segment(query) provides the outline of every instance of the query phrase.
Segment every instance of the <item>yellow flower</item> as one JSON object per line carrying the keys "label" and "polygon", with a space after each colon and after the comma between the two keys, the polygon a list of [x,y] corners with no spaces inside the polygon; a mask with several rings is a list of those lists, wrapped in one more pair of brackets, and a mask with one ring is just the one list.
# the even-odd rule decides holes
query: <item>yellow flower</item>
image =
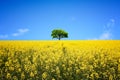
{"label": "yellow flower", "polygon": [[76,74],[79,74],[80,72],[80,70],[78,68],[76,71]]}
{"label": "yellow flower", "polygon": [[19,79],[15,76],[13,76],[13,80],[17,80]]}
{"label": "yellow flower", "polygon": [[14,67],[9,67],[10,72],[11,71],[14,71]]}
{"label": "yellow flower", "polygon": [[55,78],[52,78],[52,80],[55,80]]}
{"label": "yellow flower", "polygon": [[[85,77],[86,79],[90,78],[90,79],[94,80],[94,78],[99,78],[101,73],[101,75],[104,75],[104,77],[109,77],[110,80],[112,80],[116,74],[115,75],[116,67],[117,65],[118,69],[118,73],[120,70],[120,40],[116,41],[111,41],[113,40],[107,41],[92,41],[86,40],[88,41],[0,41],[0,66],[2,66],[1,70],[0,68],[0,73],[3,74],[6,79],[11,80],[9,79],[17,80],[17,78],[21,77],[21,80],[24,80],[25,78],[29,79],[32,77],[34,77],[39,80],[42,71],[43,72],[44,71],[43,75],[42,73],[42,78],[43,80],[50,79],[55,80],[54,76],[53,78],[49,75],[55,76],[58,78],[56,79],[67,78],[69,75],[69,79],[71,78],[72,80],[73,76],[72,77],[73,73],[75,77],[79,77],[79,73],[81,76],[81,77]],[[65,49],[65,54],[63,54],[63,46]],[[16,69],[18,74],[14,75]],[[63,75],[63,76],[60,75],[61,71]],[[22,71],[23,69],[24,71],[24,72]],[[20,75],[20,76],[18,75],[19,73]],[[103,71],[100,70],[105,70]],[[0,77],[1,79],[1,75]]]}
{"label": "yellow flower", "polygon": [[47,78],[47,72],[45,72],[42,74],[42,78],[45,79]]}
{"label": "yellow flower", "polygon": [[25,75],[23,71],[21,74],[21,79],[24,79],[25,77]]}
{"label": "yellow flower", "polygon": [[21,72],[21,68],[20,69],[19,67],[18,72]]}
{"label": "yellow flower", "polygon": [[34,73],[32,71],[30,74],[31,77],[34,77]]}
{"label": "yellow flower", "polygon": [[56,73],[59,74],[60,74],[60,71],[58,65],[56,68]]}
{"label": "yellow flower", "polygon": [[7,79],[10,79],[11,78],[11,74],[9,73],[7,73]]}
{"label": "yellow flower", "polygon": [[2,59],[0,59],[0,67],[2,64]]}
{"label": "yellow flower", "polygon": [[5,66],[9,66],[9,62],[7,62],[6,61]]}

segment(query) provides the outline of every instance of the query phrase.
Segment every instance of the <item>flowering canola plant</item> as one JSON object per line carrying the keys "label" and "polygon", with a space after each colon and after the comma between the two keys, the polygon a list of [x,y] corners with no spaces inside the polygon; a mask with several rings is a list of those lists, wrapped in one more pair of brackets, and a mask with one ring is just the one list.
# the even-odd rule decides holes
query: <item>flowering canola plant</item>
{"label": "flowering canola plant", "polygon": [[0,41],[0,80],[119,80],[120,78],[120,41],[118,40],[86,40],[70,41],[66,40],[64,41]]}

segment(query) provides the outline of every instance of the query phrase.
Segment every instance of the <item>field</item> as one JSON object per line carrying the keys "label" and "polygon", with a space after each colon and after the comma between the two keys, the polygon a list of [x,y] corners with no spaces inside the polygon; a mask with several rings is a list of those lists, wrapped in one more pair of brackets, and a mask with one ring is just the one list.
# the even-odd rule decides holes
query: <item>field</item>
{"label": "field", "polygon": [[120,41],[118,40],[92,40],[83,40],[70,41],[66,40],[64,41],[0,41],[0,80],[120,80]]}

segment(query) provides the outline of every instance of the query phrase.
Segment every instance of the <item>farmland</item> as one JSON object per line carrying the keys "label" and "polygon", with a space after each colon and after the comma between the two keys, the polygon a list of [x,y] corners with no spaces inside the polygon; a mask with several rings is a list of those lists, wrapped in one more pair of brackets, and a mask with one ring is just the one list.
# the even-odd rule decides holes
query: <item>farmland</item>
{"label": "farmland", "polygon": [[76,41],[68,40],[62,40],[60,41],[0,41],[0,80],[48,80],[116,80],[120,79],[120,41],[118,40],[74,40]]}

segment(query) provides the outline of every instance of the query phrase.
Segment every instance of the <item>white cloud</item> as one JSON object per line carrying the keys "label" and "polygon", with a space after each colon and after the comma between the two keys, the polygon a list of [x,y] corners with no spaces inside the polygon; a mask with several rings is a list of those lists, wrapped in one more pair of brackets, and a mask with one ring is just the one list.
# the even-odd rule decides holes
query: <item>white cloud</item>
{"label": "white cloud", "polygon": [[8,35],[0,35],[0,37],[1,39],[8,38]]}
{"label": "white cloud", "polygon": [[18,29],[18,32],[21,33],[25,33],[29,31],[29,29]]}
{"label": "white cloud", "polygon": [[93,38],[90,40],[107,40],[112,39],[112,33],[108,32],[106,32],[102,33],[98,38]]}
{"label": "white cloud", "polygon": [[103,40],[110,39],[113,38],[111,36],[113,35],[109,32],[105,32],[101,34],[99,38],[99,39]]}
{"label": "white cloud", "polygon": [[13,33],[12,36],[18,36],[22,34],[19,33]]}
{"label": "white cloud", "polygon": [[24,34],[30,30],[28,29],[18,29],[18,32],[12,34],[12,36],[19,36]]}
{"label": "white cloud", "polygon": [[102,34],[97,38],[93,38],[92,40],[101,40],[112,39],[113,33],[112,34],[113,28],[115,25],[115,19],[110,19],[108,23],[104,26],[104,30]]}
{"label": "white cloud", "polygon": [[113,33],[112,35],[113,28],[115,25],[115,19],[110,19],[106,25],[104,27],[104,32],[100,35],[99,39],[112,39]]}

